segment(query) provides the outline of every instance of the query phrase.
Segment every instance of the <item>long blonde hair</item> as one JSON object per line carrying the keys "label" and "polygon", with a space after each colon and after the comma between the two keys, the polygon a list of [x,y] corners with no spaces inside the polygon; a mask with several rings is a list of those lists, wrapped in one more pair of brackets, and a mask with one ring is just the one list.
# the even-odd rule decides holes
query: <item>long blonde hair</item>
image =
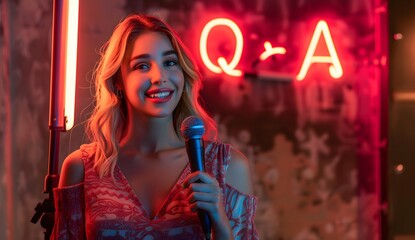
{"label": "long blonde hair", "polygon": [[91,142],[95,143],[96,147],[94,168],[98,173],[101,178],[109,174],[113,177],[114,169],[118,158],[119,148],[119,142],[124,133],[127,115],[125,98],[118,98],[116,92],[116,83],[121,80],[120,67],[124,57],[127,46],[131,45],[139,34],[145,31],[161,32],[168,37],[177,53],[180,65],[183,71],[185,81],[183,94],[176,108],[173,113],[173,122],[175,129],[177,135],[181,138],[180,131],[180,124],[188,116],[198,116],[204,121],[206,130],[204,138],[206,139],[215,140],[217,133],[215,122],[205,111],[201,106],[199,96],[202,80],[201,76],[194,61],[191,57],[188,50],[171,27],[156,17],[137,14],[132,14],[118,24],[109,40],[101,47],[101,57],[96,66],[93,77],[95,84],[95,96],[96,104],[92,114],[87,124],[87,131]]}

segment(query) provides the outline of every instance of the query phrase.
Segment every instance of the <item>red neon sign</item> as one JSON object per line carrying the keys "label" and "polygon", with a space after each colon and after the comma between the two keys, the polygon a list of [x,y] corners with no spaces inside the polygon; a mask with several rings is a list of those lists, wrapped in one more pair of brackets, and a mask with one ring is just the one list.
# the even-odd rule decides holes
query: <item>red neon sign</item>
{"label": "red neon sign", "polygon": [[[312,63],[329,63],[333,64],[329,66],[329,72],[331,76],[335,79],[340,78],[343,74],[343,70],[340,61],[338,57],[337,52],[332,39],[329,28],[327,24],[324,20],[320,20],[317,24],[313,35],[300,71],[296,78],[298,81],[302,81],[305,77],[309,68]],[[329,56],[315,56],[315,51],[319,40],[322,34],[323,35],[327,48],[329,52]]]}
{"label": "red neon sign", "polygon": [[[220,74],[222,72],[230,76],[238,77],[243,75],[242,71],[235,68],[240,62],[243,50],[243,36],[241,31],[237,24],[231,20],[224,18],[217,18],[208,22],[203,29],[201,34],[199,47],[202,60],[205,66],[212,72]],[[335,79],[337,79],[343,76],[343,69],[338,56],[327,22],[321,19],[317,24],[315,29],[306,54],[296,79],[300,81],[304,80],[312,63],[330,63],[329,70],[330,76]],[[207,41],[210,31],[216,26],[226,26],[232,31],[236,39],[235,51],[232,60],[228,63],[224,57],[220,57],[216,60],[217,64],[212,63],[207,50]],[[259,59],[264,61],[273,55],[280,54],[282,55],[286,53],[286,49],[282,47],[273,47],[269,40],[264,43],[265,51],[260,54]],[[318,42],[322,35],[329,53],[329,56],[319,56],[315,54]]]}
{"label": "red neon sign", "polygon": [[[243,47],[243,36],[241,31],[236,23],[229,19],[223,18],[218,18],[212,20],[206,24],[201,34],[200,43],[200,53],[203,61],[206,67],[213,72],[217,73],[221,73],[222,71],[231,76],[242,76],[242,71],[234,69],[240,61],[242,53]],[[226,59],[223,57],[218,58],[217,61],[220,67],[219,67],[212,63],[208,55],[207,50],[207,41],[209,33],[213,28],[221,25],[226,26],[230,28],[234,34],[236,38],[236,46],[234,55],[231,62],[227,63]]]}
{"label": "red neon sign", "polygon": [[270,42],[266,41],[264,44],[265,51],[261,54],[259,58],[263,61],[267,59],[269,57],[276,54],[284,54],[286,53],[286,49],[282,47],[277,47],[273,48]]}

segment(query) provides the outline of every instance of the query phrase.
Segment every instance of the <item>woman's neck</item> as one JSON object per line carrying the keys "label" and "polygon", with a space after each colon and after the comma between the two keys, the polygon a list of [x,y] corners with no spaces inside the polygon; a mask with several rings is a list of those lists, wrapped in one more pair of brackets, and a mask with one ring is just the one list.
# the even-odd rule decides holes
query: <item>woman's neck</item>
{"label": "woman's neck", "polygon": [[134,150],[143,153],[154,153],[169,149],[183,147],[184,145],[183,141],[178,137],[174,128],[172,115],[162,118],[154,118],[146,116],[138,116],[130,117],[127,122],[126,125],[125,133],[120,142],[120,148],[126,150]]}

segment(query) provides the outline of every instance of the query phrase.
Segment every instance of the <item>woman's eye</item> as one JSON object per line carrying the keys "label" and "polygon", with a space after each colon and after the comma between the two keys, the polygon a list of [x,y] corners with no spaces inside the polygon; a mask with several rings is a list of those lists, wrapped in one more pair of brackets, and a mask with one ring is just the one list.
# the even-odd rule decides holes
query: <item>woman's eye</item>
{"label": "woman's eye", "polygon": [[144,63],[139,63],[135,65],[134,64],[133,69],[143,70],[146,70],[150,68],[150,66],[148,64]]}
{"label": "woman's eye", "polygon": [[164,65],[168,67],[172,67],[178,65],[177,61],[173,60],[167,60],[169,61],[165,61]]}

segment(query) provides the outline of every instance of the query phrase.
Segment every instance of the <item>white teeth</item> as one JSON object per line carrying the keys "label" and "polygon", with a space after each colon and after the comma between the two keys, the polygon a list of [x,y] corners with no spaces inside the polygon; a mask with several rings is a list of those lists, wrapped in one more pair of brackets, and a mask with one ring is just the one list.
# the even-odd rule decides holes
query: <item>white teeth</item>
{"label": "white teeth", "polygon": [[164,98],[170,95],[170,92],[161,92],[159,93],[151,94],[147,95],[151,98]]}

